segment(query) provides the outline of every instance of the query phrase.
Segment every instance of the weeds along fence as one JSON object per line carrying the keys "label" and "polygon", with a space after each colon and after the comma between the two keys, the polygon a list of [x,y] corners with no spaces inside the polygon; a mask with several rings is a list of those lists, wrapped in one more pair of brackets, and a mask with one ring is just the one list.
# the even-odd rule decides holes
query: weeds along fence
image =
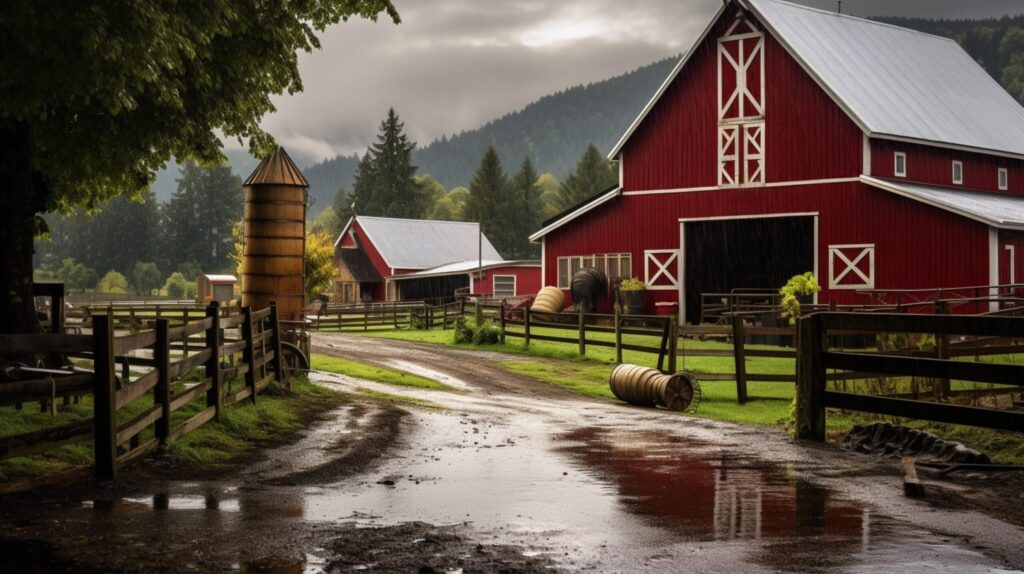
{"label": "weeds along fence", "polygon": [[[797,437],[821,441],[825,439],[826,408],[832,408],[1013,431],[1024,432],[1024,412],[1013,412],[1012,393],[1024,389],[1024,365],[987,362],[981,358],[1024,352],[1020,340],[1024,335],[1024,318],[1008,316],[975,316],[839,313],[825,312],[801,318],[799,330],[799,359],[797,373]],[[933,400],[915,391],[909,397],[848,392],[828,387],[830,369],[860,378],[879,377],[926,378],[934,383]],[[936,338],[933,349],[894,353],[847,350],[841,346],[841,337],[866,335],[874,337],[908,333]],[[989,405],[954,404],[956,395],[977,395],[977,389],[967,388],[960,392],[950,387],[955,383],[980,383],[989,385]],[[1010,405],[1000,405],[995,392],[1010,397]],[[959,360],[965,357],[974,357],[974,361]]]}
{"label": "weeds along fence", "polygon": [[[0,335],[0,347],[12,355],[54,353],[91,362],[93,370],[51,370],[38,378],[0,384],[0,406],[38,401],[54,410],[57,399],[92,395],[93,411],[91,418],[18,435],[0,437],[0,459],[39,454],[60,446],[93,439],[96,476],[107,479],[115,477],[120,465],[180,437],[212,420],[218,421],[226,407],[244,401],[256,402],[257,395],[273,381],[286,382],[281,356],[281,334],[276,306],[256,311],[243,307],[238,314],[224,318],[217,303],[206,308],[204,317],[173,326],[170,318],[155,319],[155,329],[116,337],[113,317],[102,313],[92,316],[92,334]],[[174,347],[199,336],[204,341],[201,350],[187,356]],[[128,365],[118,378],[116,364]],[[238,338],[224,337],[234,331]]]}

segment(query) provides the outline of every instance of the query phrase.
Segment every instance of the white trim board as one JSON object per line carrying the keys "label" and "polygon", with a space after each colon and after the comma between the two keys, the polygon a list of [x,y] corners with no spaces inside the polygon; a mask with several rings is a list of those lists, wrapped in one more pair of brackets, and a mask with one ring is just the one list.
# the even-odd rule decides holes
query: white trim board
{"label": "white trim board", "polygon": [[492,296],[497,297],[496,286],[496,280],[500,278],[505,279],[512,278],[512,297],[516,297],[518,292],[517,289],[517,276],[513,274],[514,275],[502,275],[492,274],[491,279]]}
{"label": "white trim board", "polygon": [[[993,286],[999,285],[999,260],[1000,256],[999,249],[999,236],[998,229],[994,227],[989,227],[989,284]],[[994,312],[999,310],[999,302],[994,299],[999,296],[998,287],[991,287],[989,291],[989,296],[993,299],[989,303],[989,310]]]}
{"label": "white trim board", "polygon": [[710,186],[655,190],[623,191],[622,196],[636,196],[681,193],[705,192],[710,191],[744,189],[774,188],[783,187],[793,187],[861,182],[860,176],[822,179],[814,180],[804,180],[777,182],[771,182],[760,184],[736,186]]}
{"label": "white trim board", "polygon": [[758,214],[742,215],[734,215],[706,217],[682,218],[677,220],[681,223],[703,221],[734,220],[753,219],[787,218],[788,217],[815,217],[819,216],[819,212],[789,212],[785,213]]}
{"label": "white trim board", "polygon": [[[1024,230],[1024,225],[1010,223],[985,217],[965,210],[949,204],[927,199],[901,188],[899,182],[891,182],[868,176],[861,176],[860,180],[869,186],[901,196],[978,222],[997,229]],[[958,191],[953,188],[949,191]]]}

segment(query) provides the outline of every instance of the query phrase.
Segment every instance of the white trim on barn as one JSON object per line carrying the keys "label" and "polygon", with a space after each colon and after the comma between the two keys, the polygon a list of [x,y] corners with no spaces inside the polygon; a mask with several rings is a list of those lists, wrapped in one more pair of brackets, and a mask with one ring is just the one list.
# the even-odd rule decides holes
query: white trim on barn
{"label": "white trim on barn", "polygon": [[621,187],[615,187],[615,188],[558,219],[529,236],[529,240],[532,242],[536,241],[551,231],[556,229],[578,217],[617,197],[621,194]]}
{"label": "white trim on barn", "polygon": [[542,237],[541,240],[541,288],[547,286],[546,277],[546,264],[547,260],[546,249],[546,238]]}
{"label": "white trim on barn", "polygon": [[1015,250],[1016,246],[1012,244],[1009,244],[1004,247],[1009,252],[1008,279],[1008,283],[1012,285],[1016,284],[1016,272],[1015,257],[1016,259]]}
{"label": "white trim on barn", "polygon": [[[846,183],[852,183],[861,181],[860,177],[849,177],[835,178],[812,180],[804,180],[764,183],[761,187],[769,188],[784,187],[796,187],[812,185],[822,185]],[[699,187],[653,190],[635,191],[624,191],[620,194],[624,196],[634,196],[698,192],[715,191],[721,189],[719,186],[705,186]]]}
{"label": "white trim on barn", "polygon": [[[997,228],[989,226],[989,286],[999,286],[999,233]],[[999,303],[996,299],[999,295],[999,289],[996,287],[990,287],[989,295],[992,299],[989,303],[989,310],[994,312],[999,310]]]}
{"label": "white trim on barn", "polygon": [[[680,250],[675,249],[644,250],[644,281],[647,290],[676,290],[679,286],[679,278],[681,271],[679,266],[680,256]],[[674,275],[669,269],[674,262],[676,266],[676,271]],[[657,284],[663,278],[669,282],[668,284]],[[670,256],[663,260],[657,256],[666,254]],[[652,262],[656,268],[652,276],[651,272],[651,266]]]}
{"label": "white trim on barn", "polygon": [[[875,244],[834,244],[828,246],[828,289],[833,290],[875,289]],[[855,276],[860,278],[860,282],[843,282],[851,273]],[[866,257],[868,268],[866,273],[859,265]],[[849,256],[845,253],[852,250],[857,250],[853,256]],[[838,268],[840,263],[842,268]]]}
{"label": "white trim on barn", "polygon": [[[512,293],[511,297],[517,297],[517,275],[492,275],[492,296],[495,298],[499,298],[498,293],[498,288],[497,283],[498,279],[512,279]],[[503,297],[509,297],[507,295]]]}

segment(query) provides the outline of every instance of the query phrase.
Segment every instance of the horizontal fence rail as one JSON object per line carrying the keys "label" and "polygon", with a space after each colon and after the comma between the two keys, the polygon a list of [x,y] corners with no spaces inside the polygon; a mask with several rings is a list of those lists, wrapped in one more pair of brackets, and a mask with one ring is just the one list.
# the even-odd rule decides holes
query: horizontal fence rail
{"label": "horizontal fence rail", "polygon": [[[181,318],[155,317],[153,330],[115,336],[117,318],[104,312],[91,316],[91,335],[0,335],[0,347],[9,352],[55,353],[92,362],[92,369],[40,369],[45,376],[0,384],[0,406],[38,401],[54,406],[57,398],[93,396],[93,417],[32,432],[0,437],[0,458],[36,455],[60,446],[93,439],[96,474],[102,478],[114,478],[120,465],[145,454],[209,422],[219,420],[225,407],[243,401],[255,402],[257,395],[273,381],[284,382],[280,350],[280,328],[276,304],[257,312],[245,307],[228,316],[215,302],[183,323]],[[203,397],[203,406],[186,417],[173,415]],[[239,333],[239,339],[228,339],[225,335],[233,330]],[[240,379],[241,388],[234,388],[235,379]],[[184,352],[190,347],[197,352]]]}

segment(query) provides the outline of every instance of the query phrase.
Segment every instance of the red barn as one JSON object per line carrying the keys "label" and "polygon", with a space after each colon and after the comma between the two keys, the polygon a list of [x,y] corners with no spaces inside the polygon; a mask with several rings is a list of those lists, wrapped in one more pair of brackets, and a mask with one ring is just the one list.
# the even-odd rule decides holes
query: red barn
{"label": "red barn", "polygon": [[515,296],[536,293],[540,287],[540,267],[537,261],[505,261],[486,237],[481,234],[478,223],[358,216],[350,219],[335,243],[334,302],[343,303],[389,300],[424,300],[452,297],[457,289],[467,289],[475,293]]}
{"label": "red barn", "polygon": [[842,304],[866,302],[857,290],[928,288],[1016,283],[1024,262],[1024,109],[951,39],[775,0],[728,0],[610,153],[619,166],[619,186],[550,220],[530,238],[543,244],[543,281],[566,289],[573,270],[595,264],[612,278],[634,276],[646,281],[653,301],[679,302],[681,317],[697,320],[700,294],[740,288],[778,288],[793,274],[813,270],[824,288],[818,299]]}

